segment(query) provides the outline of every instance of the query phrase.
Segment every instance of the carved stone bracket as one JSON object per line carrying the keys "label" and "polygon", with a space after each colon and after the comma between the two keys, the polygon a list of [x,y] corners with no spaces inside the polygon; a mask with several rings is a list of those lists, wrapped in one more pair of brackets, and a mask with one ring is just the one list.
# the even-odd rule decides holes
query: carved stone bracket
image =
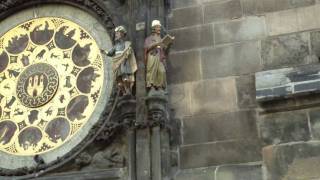
{"label": "carved stone bracket", "polygon": [[135,115],[136,111],[136,101],[133,96],[125,96],[120,98],[116,106],[116,111],[114,116],[112,119],[113,121],[107,124],[104,128],[102,132],[97,136],[96,140],[100,141],[101,140],[108,140],[110,137],[110,133],[116,132],[116,129],[126,128],[130,128],[134,126]]}
{"label": "carved stone bracket", "polygon": [[147,105],[148,109],[148,116],[149,122],[148,120],[149,127],[153,127],[160,126],[161,128],[165,128],[170,129],[168,121],[167,102],[168,102],[167,97],[166,95],[158,95],[156,96],[149,96],[146,100]]}

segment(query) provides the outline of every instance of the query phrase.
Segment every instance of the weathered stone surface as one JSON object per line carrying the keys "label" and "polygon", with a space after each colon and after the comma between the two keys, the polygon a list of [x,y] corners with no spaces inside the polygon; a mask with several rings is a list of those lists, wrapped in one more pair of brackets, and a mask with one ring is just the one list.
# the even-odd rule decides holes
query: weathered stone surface
{"label": "weathered stone surface", "polygon": [[265,18],[263,17],[248,17],[248,18],[240,20],[235,21],[231,21],[224,23],[216,24],[214,27],[215,44],[220,44],[238,42],[242,41],[255,40],[261,39],[265,37],[266,37],[266,31]]}
{"label": "weathered stone surface", "polygon": [[257,137],[256,120],[255,115],[255,111],[242,111],[238,112],[233,112],[223,113],[208,115],[203,115],[187,117],[183,119],[183,127],[182,131],[183,137],[183,144],[194,144],[207,142],[214,141],[219,141],[228,140],[241,139],[252,138]]}
{"label": "weathered stone surface", "polygon": [[229,166],[224,166],[218,167],[216,176],[216,180],[262,180],[262,170],[261,165],[227,165]]}
{"label": "weathered stone surface", "polygon": [[263,12],[263,8],[262,4],[260,0],[241,0],[241,2],[243,10],[244,15],[253,15],[262,14]]}
{"label": "weathered stone surface", "polygon": [[194,6],[196,7],[192,7],[177,9],[172,11],[172,15],[169,18],[169,28],[172,29],[189,26],[202,24],[203,22],[203,16],[202,7],[200,6]]}
{"label": "weathered stone surface", "polygon": [[274,35],[286,34],[289,33],[301,31],[311,30],[320,28],[320,20],[313,17],[316,17],[320,9],[320,5],[313,5],[315,6],[305,7],[283,11],[271,13],[267,13],[266,16],[267,27],[269,35],[273,36]]}
{"label": "weathered stone surface", "polygon": [[210,143],[201,144],[184,146],[180,146],[180,167],[183,169],[187,168],[191,168],[211,166],[226,164],[232,164],[250,162],[257,161],[261,160],[261,151],[259,143],[255,140],[251,139],[240,141],[230,141]]}
{"label": "weathered stone surface", "polygon": [[297,17],[297,10],[295,9],[291,9],[293,10],[279,11],[281,12],[270,13],[266,14],[266,19],[268,34],[271,36],[289,33],[296,32],[300,31],[299,30],[298,22]]}
{"label": "weathered stone surface", "polygon": [[189,52],[177,53],[171,53],[167,62],[168,70],[168,83],[170,84],[181,83],[191,81],[196,81],[201,79],[201,69],[200,65],[201,65],[200,55],[200,51],[187,51]]}
{"label": "weathered stone surface", "polygon": [[236,77],[237,96],[237,100],[238,106],[240,109],[243,108],[249,108],[256,107],[257,103],[256,104],[255,87],[255,77],[251,75],[246,75],[248,76],[241,76],[237,78]]}
{"label": "weathered stone surface", "polygon": [[240,0],[226,0],[224,1],[216,1],[203,3],[204,7],[204,22],[206,23],[218,21],[225,20],[240,18],[242,15],[242,11],[241,7]]}
{"label": "weathered stone surface", "polygon": [[42,177],[38,177],[35,179],[44,180],[59,180],[63,179],[74,180],[78,180],[99,179],[122,180],[126,178],[124,173],[124,169],[122,168],[116,168],[114,169],[108,169],[98,170],[84,171],[80,171],[65,173],[59,173],[53,174],[46,176]]}
{"label": "weathered stone surface", "polygon": [[247,42],[249,43],[244,43],[232,45],[211,49],[207,49],[202,51],[201,56],[202,60],[203,78],[207,79],[219,77],[237,75],[246,74],[259,71],[263,68],[262,67],[260,56],[260,43],[256,42]]}
{"label": "weathered stone surface", "polygon": [[191,108],[191,112],[194,116],[195,114],[210,113],[233,111],[237,108],[236,99],[236,91],[235,82],[234,78],[220,78],[222,79],[207,80],[196,82],[186,84],[188,89],[190,90]]}
{"label": "weathered stone surface", "polygon": [[285,68],[276,70],[272,70],[261,72],[256,73],[256,99],[259,101],[267,101],[275,99],[280,99],[299,96],[301,95],[318,93],[320,90],[320,74],[319,76],[320,68],[320,64],[311,64],[313,65],[308,65],[291,68]]}
{"label": "weathered stone surface", "polygon": [[261,54],[264,66],[264,69],[271,69],[288,66],[291,67],[295,65],[300,65],[310,63],[314,61],[313,59],[309,57],[309,49],[308,45],[309,41],[308,42],[309,37],[307,33],[301,33],[299,34],[295,34],[271,38],[261,41],[261,50],[262,50]]}
{"label": "weathered stone surface", "polygon": [[305,141],[310,139],[310,134],[308,124],[307,114],[303,111],[293,111],[291,112],[277,113],[266,115],[261,115],[258,125],[260,129],[260,136],[262,140],[265,145],[284,143],[294,141]]}
{"label": "weathered stone surface", "polygon": [[188,85],[184,84],[173,84],[169,86],[168,85],[169,103],[170,107],[174,110],[174,113],[176,117],[179,117],[191,115],[190,108],[191,104],[190,93],[189,89],[185,87]]}
{"label": "weathered stone surface", "polygon": [[299,31],[310,30],[316,29],[320,28],[320,19],[318,18],[316,18],[320,9],[320,6],[318,5],[314,6],[313,6],[302,8],[297,9],[297,16],[299,28]]}
{"label": "weathered stone surface", "polygon": [[320,173],[319,169],[320,163],[320,141],[311,141],[309,142],[301,142],[284,144],[272,146],[268,146],[263,149],[263,158],[267,168],[268,172],[268,180],[303,180],[320,179]]}
{"label": "weathered stone surface", "polygon": [[175,0],[171,1],[172,3],[172,7],[175,8],[182,8],[184,7],[193,6],[198,4],[199,0]]}
{"label": "weathered stone surface", "polygon": [[176,51],[185,50],[203,47],[210,46],[214,46],[213,28],[211,24],[206,25],[196,26],[195,27],[180,29],[170,31],[170,34],[175,37],[175,40],[172,47],[172,50]]}
{"label": "weathered stone surface", "polygon": [[311,43],[312,53],[318,58],[316,59],[320,59],[320,31],[316,31],[318,32],[311,32],[310,35]]}
{"label": "weathered stone surface", "polygon": [[318,107],[317,109],[313,109],[309,111],[310,121],[311,126],[311,130],[312,138],[316,139],[320,139],[320,110]]}
{"label": "weathered stone surface", "polygon": [[264,11],[265,12],[271,12],[278,11],[295,8],[307,6],[313,5],[315,4],[315,0],[279,0],[260,0],[260,1],[262,4]]}
{"label": "weathered stone surface", "polygon": [[215,172],[216,168],[214,167],[209,167],[205,168],[201,168],[191,169],[182,170],[175,176],[174,180],[215,180]]}

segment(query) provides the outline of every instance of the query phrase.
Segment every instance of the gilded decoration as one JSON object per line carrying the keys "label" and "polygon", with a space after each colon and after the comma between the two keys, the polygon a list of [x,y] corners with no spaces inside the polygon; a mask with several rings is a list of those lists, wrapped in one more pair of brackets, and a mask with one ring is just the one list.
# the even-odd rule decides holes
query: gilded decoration
{"label": "gilded decoration", "polygon": [[103,59],[97,44],[87,31],[75,23],[65,19],[53,17],[47,17],[30,20],[11,29],[0,38],[0,150],[10,154],[23,156],[41,154],[52,150],[61,146],[76,134],[89,120],[101,95],[101,89],[103,85],[104,75]]}

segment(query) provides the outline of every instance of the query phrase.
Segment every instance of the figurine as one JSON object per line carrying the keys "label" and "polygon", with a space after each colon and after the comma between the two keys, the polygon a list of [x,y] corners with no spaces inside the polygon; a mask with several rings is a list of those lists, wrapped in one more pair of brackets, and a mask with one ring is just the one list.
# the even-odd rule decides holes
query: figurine
{"label": "figurine", "polygon": [[153,20],[152,23],[152,32],[150,36],[146,38],[144,46],[145,52],[146,75],[146,83],[147,89],[152,90],[166,90],[167,83],[166,78],[166,58],[165,51],[172,42],[174,38],[169,35],[166,35],[162,40],[161,35],[161,24],[159,20]]}
{"label": "figurine", "polygon": [[127,33],[126,29],[122,26],[118,26],[115,30],[115,43],[112,49],[107,52],[103,50],[101,51],[105,53],[106,53],[107,56],[112,57],[112,66],[114,78],[118,88],[120,89],[120,94],[124,96],[127,95],[132,95],[132,88],[134,84],[135,80],[134,74],[137,70],[136,58],[135,57],[134,52],[131,46],[131,42],[129,41],[125,41],[125,38]]}

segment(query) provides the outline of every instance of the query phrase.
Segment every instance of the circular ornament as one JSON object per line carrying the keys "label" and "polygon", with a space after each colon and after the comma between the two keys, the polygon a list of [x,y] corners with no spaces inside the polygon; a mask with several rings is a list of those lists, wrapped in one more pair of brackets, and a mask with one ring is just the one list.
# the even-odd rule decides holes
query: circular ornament
{"label": "circular ornament", "polygon": [[[30,157],[41,154],[47,157],[60,157],[67,153],[66,149],[72,150],[79,143],[79,139],[84,138],[89,129],[97,122],[96,117],[94,122],[90,122],[92,116],[99,105],[103,104],[109,98],[100,98],[105,89],[106,80],[103,59],[96,41],[85,29],[78,24],[66,19],[54,17],[45,17],[30,20],[13,28],[0,37],[0,153],[7,153],[13,160],[16,156]],[[102,109],[97,112],[102,113]],[[103,99],[103,103],[99,100]]]}

